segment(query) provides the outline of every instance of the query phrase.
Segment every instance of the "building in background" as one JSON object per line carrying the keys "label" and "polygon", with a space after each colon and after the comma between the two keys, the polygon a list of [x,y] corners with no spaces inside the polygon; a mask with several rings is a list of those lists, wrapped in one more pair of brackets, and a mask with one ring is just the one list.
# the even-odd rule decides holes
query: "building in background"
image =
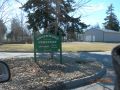
{"label": "building in background", "polygon": [[120,42],[120,32],[115,31],[106,29],[102,29],[92,28],[90,29],[89,29],[84,32],[84,36],[82,37],[84,37],[84,41],[91,42]]}

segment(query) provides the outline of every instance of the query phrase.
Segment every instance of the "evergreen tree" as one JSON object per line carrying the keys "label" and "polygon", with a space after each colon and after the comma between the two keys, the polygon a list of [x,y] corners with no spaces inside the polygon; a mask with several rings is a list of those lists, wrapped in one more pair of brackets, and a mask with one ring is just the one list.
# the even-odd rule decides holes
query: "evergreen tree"
{"label": "evergreen tree", "polygon": [[105,19],[104,18],[105,22],[104,24],[103,22],[104,27],[107,29],[116,30],[114,31],[119,31],[119,21],[117,20],[117,16],[115,15],[113,11],[114,11],[114,8],[112,4],[108,7],[108,9],[106,13],[107,15]]}
{"label": "evergreen tree", "polygon": [[[59,34],[59,31],[63,32],[63,30],[65,30],[66,25],[67,25],[72,22],[73,23],[71,24],[77,28],[81,28],[85,27],[85,24],[84,24],[80,22],[80,18],[75,18],[71,17],[68,15],[69,13],[74,11],[75,10],[72,6],[72,4],[75,2],[72,0],[61,0],[57,1],[59,0],[27,0],[29,1],[25,3],[27,4],[24,4],[22,8],[28,13],[28,21],[27,21],[29,24],[28,28],[30,29],[37,30],[44,29],[45,32],[49,32],[53,34],[55,34],[55,33]],[[57,24],[58,28],[57,32],[56,29],[56,20],[58,20]],[[58,9],[57,2],[58,1],[59,3],[59,7]]]}

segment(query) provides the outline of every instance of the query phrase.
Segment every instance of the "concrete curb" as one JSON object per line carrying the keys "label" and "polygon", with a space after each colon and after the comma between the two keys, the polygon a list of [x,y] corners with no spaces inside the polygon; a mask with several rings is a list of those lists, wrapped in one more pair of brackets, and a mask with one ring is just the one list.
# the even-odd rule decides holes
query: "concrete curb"
{"label": "concrete curb", "polygon": [[94,83],[96,82],[94,81],[96,81],[103,77],[106,73],[106,69],[102,64],[102,66],[100,71],[95,73],[94,75],[88,76],[87,77],[78,79],[67,81],[64,82],[66,89],[71,89],[75,88],[80,87]]}

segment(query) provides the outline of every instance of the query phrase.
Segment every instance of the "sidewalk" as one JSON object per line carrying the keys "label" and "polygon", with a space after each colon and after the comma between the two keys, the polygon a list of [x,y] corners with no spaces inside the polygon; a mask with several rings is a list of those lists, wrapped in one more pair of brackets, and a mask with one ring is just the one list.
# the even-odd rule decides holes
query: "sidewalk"
{"label": "sidewalk", "polygon": [[105,85],[104,85],[100,83],[96,83],[89,85],[81,87],[82,88],[70,89],[73,90],[114,90],[114,87],[113,86]]}

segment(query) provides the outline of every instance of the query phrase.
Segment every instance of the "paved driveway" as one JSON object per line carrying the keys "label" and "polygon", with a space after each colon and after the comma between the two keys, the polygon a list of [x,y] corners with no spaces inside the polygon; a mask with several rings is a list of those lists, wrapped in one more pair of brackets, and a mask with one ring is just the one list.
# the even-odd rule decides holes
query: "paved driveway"
{"label": "paved driveway", "polygon": [[14,56],[14,58],[27,57],[33,57],[34,54],[32,53],[23,53],[11,52],[12,53],[8,52],[0,52],[0,59],[3,58],[13,58]]}

